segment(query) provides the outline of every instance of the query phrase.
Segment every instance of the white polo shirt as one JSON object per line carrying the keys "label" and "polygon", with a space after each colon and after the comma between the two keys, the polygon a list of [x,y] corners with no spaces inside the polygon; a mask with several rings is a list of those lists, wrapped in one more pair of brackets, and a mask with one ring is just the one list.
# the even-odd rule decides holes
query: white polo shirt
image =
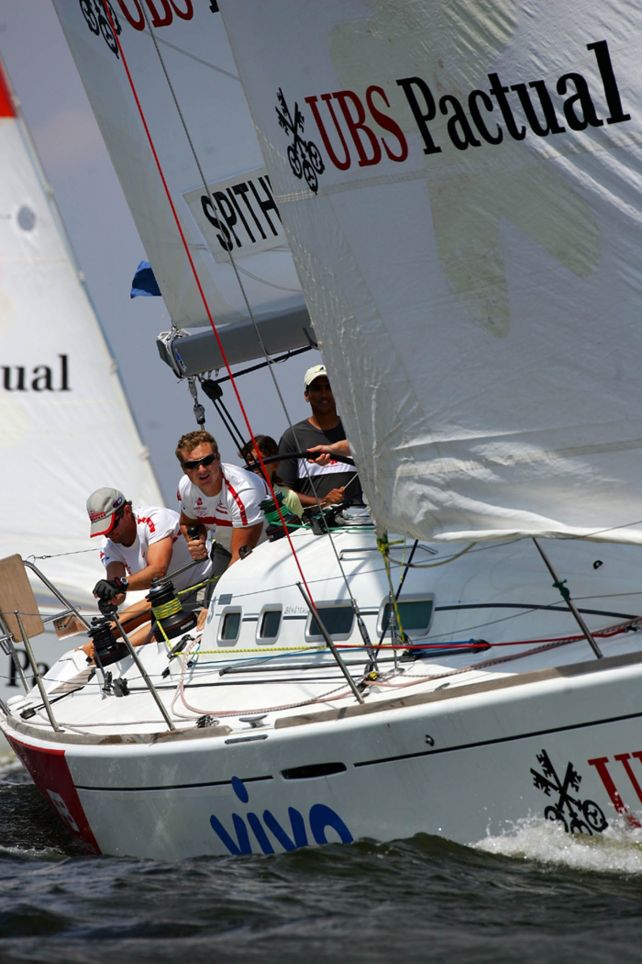
{"label": "white polo shirt", "polygon": [[112,562],[123,562],[129,575],[138,572],[146,567],[148,550],[151,545],[169,536],[173,542],[172,554],[167,573],[171,578],[176,571],[192,564],[190,568],[171,579],[175,589],[180,590],[196,584],[208,576],[212,565],[209,559],[196,562],[190,556],[185,539],[180,532],[180,516],[176,511],[162,507],[139,506],[132,509],[136,522],[136,535],[132,545],[126,546],[113,542],[108,537],[104,539],[100,555],[101,560],[105,568]]}
{"label": "white polo shirt", "polygon": [[209,530],[216,530],[216,540],[228,544],[232,528],[247,527],[264,522],[264,516],[259,504],[270,495],[266,484],[261,477],[240,467],[227,463],[221,463],[221,470],[223,478],[221,491],[216,496],[207,496],[184,474],[179,481],[177,496],[181,510],[188,518],[196,519]]}

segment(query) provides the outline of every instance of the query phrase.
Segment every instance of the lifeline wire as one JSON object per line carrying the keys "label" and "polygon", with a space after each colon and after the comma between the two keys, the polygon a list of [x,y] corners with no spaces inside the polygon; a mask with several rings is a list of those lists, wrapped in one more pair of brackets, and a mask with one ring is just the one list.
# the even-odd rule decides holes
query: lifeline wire
{"label": "lifeline wire", "polygon": [[[315,611],[316,607],[282,513],[275,496],[274,490],[256,442],[253,430],[243,404],[220,337],[213,318],[174,205],[142,109],[127,63],[120,40],[114,31],[115,39],[122,56],[122,60],[148,139],[186,254],[234,391],[244,420],[256,450],[264,478],[269,488],[302,580]],[[206,179],[182,112],[154,32],[149,21],[147,12],[143,9],[146,24],[182,126],[206,193],[210,196]],[[251,321],[268,366],[278,398],[281,402],[288,423],[292,428],[292,423],[286,404],[275,377],[269,357],[259,330],[234,258],[230,252],[230,260]],[[367,631],[328,527],[327,532],[350,599],[358,619],[360,632],[369,645]],[[114,28],[108,2],[101,0],[112,29]],[[314,484],[308,471],[308,476],[314,492]]]}

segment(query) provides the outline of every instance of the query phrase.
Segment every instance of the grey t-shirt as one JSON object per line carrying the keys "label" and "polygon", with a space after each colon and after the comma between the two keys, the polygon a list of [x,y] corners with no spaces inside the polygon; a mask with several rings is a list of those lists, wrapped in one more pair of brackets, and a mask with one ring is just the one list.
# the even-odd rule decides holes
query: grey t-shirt
{"label": "grey t-shirt", "polygon": [[283,484],[302,494],[322,498],[334,488],[345,486],[345,502],[362,502],[362,492],[356,469],[341,462],[330,461],[327,465],[322,466],[301,457],[289,457],[289,453],[303,452],[319,444],[329,444],[347,438],[340,418],[337,426],[331,429],[322,430],[314,426],[307,419],[295,424],[284,432],[279,444],[279,455],[283,456],[278,468],[278,475]]}

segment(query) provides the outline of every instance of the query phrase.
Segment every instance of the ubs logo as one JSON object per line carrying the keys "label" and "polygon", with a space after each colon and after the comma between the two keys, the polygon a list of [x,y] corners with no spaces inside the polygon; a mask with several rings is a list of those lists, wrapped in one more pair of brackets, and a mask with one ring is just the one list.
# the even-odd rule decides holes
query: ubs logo
{"label": "ubs logo", "polygon": [[[79,0],[79,5],[88,27],[94,35],[101,36],[115,56],[119,58],[119,48],[117,38],[122,33],[122,24],[115,10],[117,5],[121,16],[134,30],[143,31],[147,25],[148,29],[168,26],[176,20],[191,20],[194,16],[193,0],[112,0]],[[209,9],[212,13],[218,13],[218,3],[214,0],[210,0]]]}
{"label": "ubs logo", "polygon": [[592,835],[596,832],[600,833],[609,826],[602,809],[591,799],[582,800],[579,794],[582,777],[570,761],[562,775],[558,775],[546,750],[542,750],[536,757],[541,769],[537,771],[531,768],[534,786],[552,800],[551,804],[546,807],[544,814],[546,819],[561,823],[565,831],[573,833],[581,833]]}
{"label": "ubs logo", "polygon": [[[121,33],[122,29],[120,22],[114,11],[112,4],[107,0],[103,4],[102,0],[79,0],[80,7],[88,27],[93,34],[100,35],[117,58],[119,57],[118,44],[115,37]],[[105,14],[107,9],[109,16]]]}
{"label": "ubs logo", "polygon": [[287,150],[288,160],[293,174],[299,179],[304,178],[311,191],[316,194],[318,187],[318,175],[324,172],[325,166],[318,148],[312,140],[304,140],[303,135],[305,121],[297,103],[295,102],[293,115],[288,107],[281,88],[277,92],[278,105],[276,111],[279,125],[287,134],[292,136],[292,141]]}

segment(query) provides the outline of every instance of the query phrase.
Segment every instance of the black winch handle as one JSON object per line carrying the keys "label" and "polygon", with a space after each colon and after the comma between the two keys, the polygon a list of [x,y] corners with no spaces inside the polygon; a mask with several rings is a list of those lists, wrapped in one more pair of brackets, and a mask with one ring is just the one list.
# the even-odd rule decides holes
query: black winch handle
{"label": "black winch handle", "polygon": [[[281,461],[292,458],[303,458],[307,459],[311,456],[309,450],[303,450],[305,451],[287,453],[287,456],[279,455],[261,458],[264,464],[268,464]],[[337,454],[332,454],[332,457],[335,461],[354,466],[355,464],[354,460],[350,457]],[[251,463],[255,465],[259,464],[257,459],[257,462]],[[318,455],[323,453],[317,453]]]}

